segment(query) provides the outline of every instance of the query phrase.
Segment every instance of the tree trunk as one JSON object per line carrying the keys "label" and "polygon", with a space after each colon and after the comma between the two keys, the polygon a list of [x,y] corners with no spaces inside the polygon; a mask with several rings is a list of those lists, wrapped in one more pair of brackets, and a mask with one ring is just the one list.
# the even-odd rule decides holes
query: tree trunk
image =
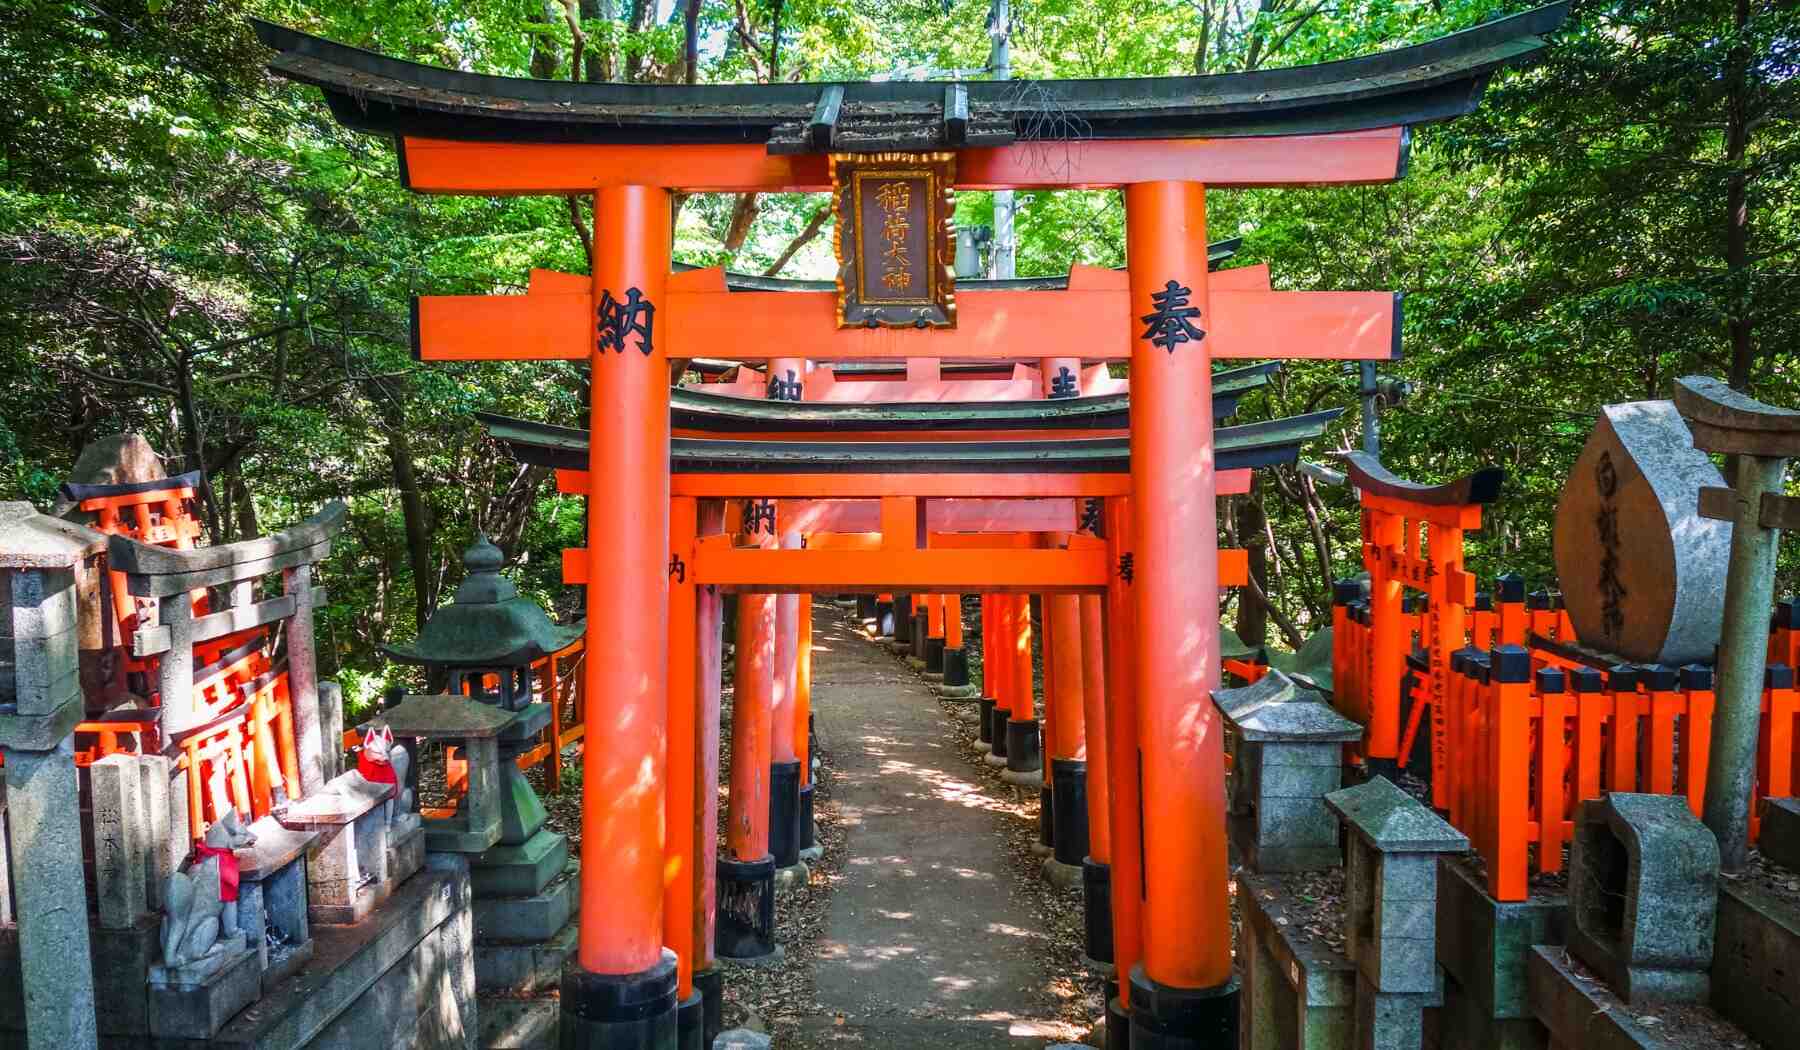
{"label": "tree trunk", "polygon": [[[590,39],[584,60],[586,80],[590,82],[608,82],[614,78],[614,55],[609,36],[598,39]],[[579,7],[580,18],[585,22],[600,21],[610,23],[614,15],[612,0],[580,0]]]}
{"label": "tree trunk", "polygon": [[686,0],[684,16],[684,83],[691,85],[697,82],[698,51],[698,30],[697,26],[701,0]]}
{"label": "tree trunk", "polygon": [[1266,526],[1266,513],[1262,501],[1260,477],[1252,472],[1249,493],[1235,500],[1235,532],[1247,550],[1248,573],[1255,586],[1239,595],[1236,631],[1246,645],[1257,647],[1265,644],[1268,628],[1268,608],[1259,596],[1268,593],[1268,556],[1263,536]]}
{"label": "tree trunk", "polygon": [[[542,79],[554,79],[561,63],[548,35],[534,32],[531,36],[531,47],[529,70],[532,77]],[[556,4],[556,0],[546,0],[527,15],[527,21],[548,25],[554,23],[556,16],[552,9]]]}
{"label": "tree trunk", "polygon": [[432,562],[431,528],[426,507],[417,477],[404,413],[398,405],[391,405],[387,412],[387,449],[393,472],[395,486],[401,501],[410,567],[414,580],[416,627],[422,629],[436,607],[436,579]]}
{"label": "tree trunk", "polygon": [[[1748,391],[1754,375],[1756,356],[1748,299],[1749,239],[1750,235],[1747,196],[1748,174],[1743,166],[1750,138],[1750,106],[1747,68],[1750,58],[1741,44],[1731,48],[1726,75],[1726,115],[1725,162],[1728,170],[1726,192],[1726,261],[1729,278],[1730,299],[1727,327],[1731,348],[1729,386],[1740,391]],[[1735,7],[1735,25],[1740,36],[1749,20],[1749,0],[1737,0]]]}

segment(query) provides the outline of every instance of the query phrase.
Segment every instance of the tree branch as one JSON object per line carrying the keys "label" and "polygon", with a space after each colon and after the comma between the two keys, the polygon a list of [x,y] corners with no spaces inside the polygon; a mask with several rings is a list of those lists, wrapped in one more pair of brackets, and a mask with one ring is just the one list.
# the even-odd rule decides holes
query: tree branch
{"label": "tree branch", "polygon": [[805,228],[793,238],[779,256],[764,272],[764,276],[775,277],[787,264],[798,251],[818,235],[831,210],[831,204],[821,204],[815,211]]}

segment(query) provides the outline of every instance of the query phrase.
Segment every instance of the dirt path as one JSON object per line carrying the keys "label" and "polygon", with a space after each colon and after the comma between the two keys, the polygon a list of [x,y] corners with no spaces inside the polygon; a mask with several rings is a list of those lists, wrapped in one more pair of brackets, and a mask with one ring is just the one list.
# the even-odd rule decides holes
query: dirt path
{"label": "dirt path", "polygon": [[834,756],[836,805],[845,838],[843,876],[834,889],[815,963],[816,997],[826,1016],[807,1023],[799,1034],[802,1047],[853,1044],[866,1050],[933,1048],[1040,1048],[1053,1028],[1038,991],[1045,982],[1046,939],[1021,894],[1003,845],[1017,816],[988,795],[959,751],[952,726],[923,681],[886,653],[852,632],[836,609],[820,602],[815,625],[813,707],[820,744]]}

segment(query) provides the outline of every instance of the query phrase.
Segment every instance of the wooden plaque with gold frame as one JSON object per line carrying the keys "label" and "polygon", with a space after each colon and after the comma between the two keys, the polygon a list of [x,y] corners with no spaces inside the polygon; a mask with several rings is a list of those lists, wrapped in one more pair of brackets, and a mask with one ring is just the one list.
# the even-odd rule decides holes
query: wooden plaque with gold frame
{"label": "wooden plaque with gold frame", "polygon": [[955,328],[953,197],[954,153],[920,153],[832,154],[830,161],[837,231],[834,245],[839,266],[837,281],[839,327]]}

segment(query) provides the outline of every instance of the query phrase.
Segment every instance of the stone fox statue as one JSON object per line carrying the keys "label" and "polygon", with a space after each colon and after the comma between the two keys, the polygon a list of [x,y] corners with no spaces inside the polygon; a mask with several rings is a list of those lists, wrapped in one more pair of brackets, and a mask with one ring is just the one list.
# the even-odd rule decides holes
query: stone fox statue
{"label": "stone fox statue", "polygon": [[392,824],[413,810],[413,791],[409,786],[410,755],[406,748],[395,743],[391,730],[386,725],[372,728],[367,731],[359,754],[357,772],[365,779],[373,783],[386,783],[394,785],[394,793],[387,805],[387,822]]}
{"label": "stone fox statue", "polygon": [[223,942],[232,937],[238,930],[238,866],[233,850],[255,844],[256,837],[243,826],[235,809],[230,809],[208,829],[194,859],[169,877],[165,897],[165,916],[160,936],[164,967],[183,971],[185,976],[203,979],[226,961],[227,947]]}

